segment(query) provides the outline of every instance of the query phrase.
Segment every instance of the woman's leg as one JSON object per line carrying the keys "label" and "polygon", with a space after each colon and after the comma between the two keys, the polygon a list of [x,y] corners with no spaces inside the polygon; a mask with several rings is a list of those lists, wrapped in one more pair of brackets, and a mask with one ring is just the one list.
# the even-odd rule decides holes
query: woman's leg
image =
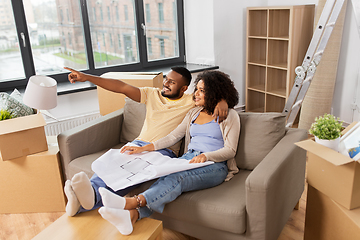
{"label": "woman's leg", "polygon": [[[147,207],[154,211],[162,213],[164,208],[166,204],[173,201],[184,192],[204,189],[216,186],[222,183],[225,179],[228,173],[225,161],[224,163],[215,163],[207,166],[189,170],[175,173],[169,175],[161,178],[157,181],[156,185],[150,187],[149,189],[142,193],[146,200]],[[142,218],[142,213],[140,210],[140,218]]]}

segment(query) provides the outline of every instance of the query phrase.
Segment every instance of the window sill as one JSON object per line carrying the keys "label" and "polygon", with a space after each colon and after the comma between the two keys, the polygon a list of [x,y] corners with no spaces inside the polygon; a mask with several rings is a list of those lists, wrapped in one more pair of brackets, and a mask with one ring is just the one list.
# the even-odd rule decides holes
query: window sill
{"label": "window sill", "polygon": [[[96,89],[96,85],[93,84],[89,82],[85,82],[81,83],[79,82],[75,84],[71,84],[70,82],[61,82],[63,83],[58,83],[57,89],[58,93],[58,95],[62,95],[79,92],[91,90]],[[185,63],[183,64],[176,64],[176,66],[180,66],[185,67],[192,73],[203,72],[201,71],[218,69],[220,67],[216,66],[201,65],[197,64]],[[169,72],[174,65],[170,65],[172,66],[155,67],[139,70],[139,72],[163,72],[164,76]]]}

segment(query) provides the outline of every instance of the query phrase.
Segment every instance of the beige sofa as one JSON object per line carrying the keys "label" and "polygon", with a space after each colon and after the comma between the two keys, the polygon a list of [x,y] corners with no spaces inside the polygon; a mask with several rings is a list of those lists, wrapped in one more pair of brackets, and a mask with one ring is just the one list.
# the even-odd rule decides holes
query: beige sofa
{"label": "beige sofa", "polygon": [[[240,172],[234,176],[231,180],[216,187],[199,191],[185,193],[173,202],[167,205],[162,214],[154,213],[152,217],[162,220],[166,228],[172,229],[197,238],[209,240],[242,239],[277,239],[301,195],[304,189],[305,169],[306,156],[304,151],[293,144],[307,137],[306,131],[298,129],[291,129],[285,128],[285,117],[279,113],[240,113],[241,131],[236,158]],[[144,120],[145,112],[144,105],[128,100],[124,108],[95,120],[60,134],[58,139],[63,168],[68,180],[77,172],[84,171],[91,177],[91,162],[111,148],[119,148],[127,142],[132,140],[138,135]],[[140,192],[151,184],[151,182],[142,185],[136,192]]]}

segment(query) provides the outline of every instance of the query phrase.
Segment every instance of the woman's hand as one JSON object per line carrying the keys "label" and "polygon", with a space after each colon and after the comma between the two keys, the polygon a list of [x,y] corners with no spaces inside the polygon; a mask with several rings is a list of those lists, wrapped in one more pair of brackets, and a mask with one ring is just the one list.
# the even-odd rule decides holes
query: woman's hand
{"label": "woman's hand", "polygon": [[140,153],[146,151],[154,151],[154,145],[151,143],[149,144],[141,147],[137,146],[125,146],[121,148],[120,153],[125,153],[130,155],[133,154]]}
{"label": "woman's hand", "polygon": [[205,155],[203,154],[199,154],[201,155],[195,156],[195,157],[191,159],[189,163],[202,163],[206,161],[207,161],[207,159]]}

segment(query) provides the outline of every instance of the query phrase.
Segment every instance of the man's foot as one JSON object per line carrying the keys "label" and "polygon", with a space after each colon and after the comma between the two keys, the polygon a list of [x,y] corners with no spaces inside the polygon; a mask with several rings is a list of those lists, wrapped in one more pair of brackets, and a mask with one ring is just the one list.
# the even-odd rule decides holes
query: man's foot
{"label": "man's foot", "polygon": [[78,200],[76,195],[71,186],[71,181],[69,180],[68,179],[65,183],[64,191],[66,196],[68,200],[66,207],[66,212],[69,216],[73,216],[79,211],[80,207],[80,203]]}
{"label": "man's foot", "polygon": [[106,189],[107,188],[100,187],[99,190],[99,192],[102,198],[103,205],[108,208],[123,209],[125,208],[126,202],[126,198],[120,196]]}
{"label": "man's foot", "polygon": [[71,184],[72,188],[76,195],[78,200],[83,208],[88,210],[92,209],[95,203],[95,194],[93,188],[89,179],[85,173],[84,172],[80,172],[80,173],[75,174],[71,180]]}
{"label": "man's foot", "polygon": [[120,233],[124,235],[128,235],[132,233],[133,229],[132,220],[131,222],[130,212],[127,210],[117,209],[105,207],[100,207],[99,212],[103,218],[110,222],[113,225],[118,229]]}

